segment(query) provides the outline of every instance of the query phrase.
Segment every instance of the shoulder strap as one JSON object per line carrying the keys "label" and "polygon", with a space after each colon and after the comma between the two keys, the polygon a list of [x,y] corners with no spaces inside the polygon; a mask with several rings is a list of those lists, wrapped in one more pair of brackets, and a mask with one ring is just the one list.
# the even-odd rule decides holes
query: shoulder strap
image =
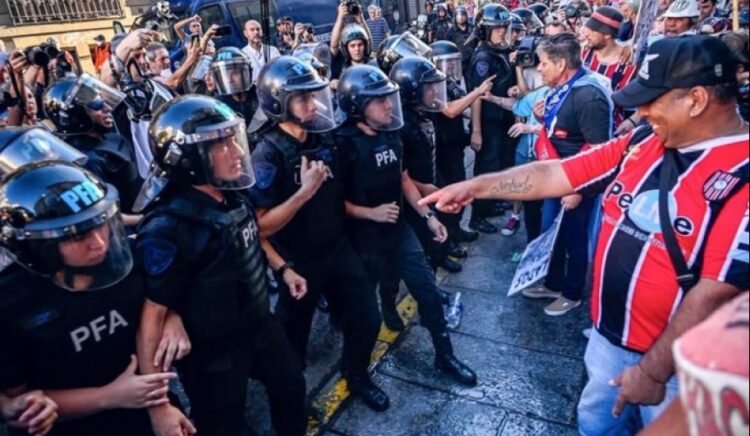
{"label": "shoulder strap", "polygon": [[281,137],[281,133],[276,130],[268,131],[263,137],[263,140],[265,140],[275,148],[281,152],[285,160],[288,164],[292,164],[299,158],[299,154],[295,147],[288,141]]}

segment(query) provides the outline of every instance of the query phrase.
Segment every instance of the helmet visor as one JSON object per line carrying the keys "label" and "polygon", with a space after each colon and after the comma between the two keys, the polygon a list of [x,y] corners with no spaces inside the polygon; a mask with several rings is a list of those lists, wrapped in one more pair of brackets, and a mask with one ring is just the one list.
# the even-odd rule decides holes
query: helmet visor
{"label": "helmet visor", "polygon": [[445,80],[440,80],[442,81],[424,83],[421,87],[421,93],[422,93],[420,109],[429,112],[440,112],[447,106],[447,89]]}
{"label": "helmet visor", "polygon": [[244,119],[237,118],[220,124],[198,128],[195,134],[188,135],[187,142],[200,143],[200,151],[207,180],[212,187],[221,190],[236,190],[249,188],[255,184],[255,180]]}
{"label": "helmet visor", "polygon": [[409,32],[404,32],[393,45],[393,49],[401,58],[405,57],[418,56],[430,59],[432,51],[431,47]]}
{"label": "helmet visor", "polygon": [[402,109],[400,97],[400,93],[397,91],[390,94],[369,99],[364,108],[364,118],[368,126],[379,131],[392,131],[400,129],[404,125]]}
{"label": "helmet visor", "polygon": [[307,131],[315,133],[325,132],[334,129],[337,125],[331,90],[327,85],[320,89],[301,92],[294,92],[288,97],[286,102],[287,112],[290,118],[297,120]]}
{"label": "helmet visor", "polygon": [[120,215],[115,204],[114,211],[100,222],[92,223],[93,227],[62,240],[57,244],[63,264],[63,269],[53,274],[52,279],[58,286],[71,290],[84,290],[91,291],[107,288],[117,283],[127,276],[133,267],[133,259],[127,235]]}
{"label": "helmet visor", "polygon": [[0,152],[0,180],[24,165],[39,161],[59,160],[83,165],[87,159],[85,155],[42,128],[33,128],[18,136]]}
{"label": "helmet visor", "polygon": [[436,67],[446,75],[456,82],[461,82],[462,78],[463,79],[462,62],[460,55],[455,57],[451,57],[435,58],[434,62]]}
{"label": "helmet visor", "polygon": [[219,95],[230,95],[248,91],[252,85],[252,77],[250,65],[246,60],[238,59],[238,60],[215,62],[212,65],[213,76],[216,83],[217,89]]}
{"label": "helmet visor", "polygon": [[89,107],[89,105],[97,100],[102,99],[110,109],[116,108],[125,98],[125,94],[118,90],[105,84],[87,73],[83,73],[78,79],[76,83],[67,94],[65,103],[67,107],[72,107],[73,104],[78,104],[85,108]]}

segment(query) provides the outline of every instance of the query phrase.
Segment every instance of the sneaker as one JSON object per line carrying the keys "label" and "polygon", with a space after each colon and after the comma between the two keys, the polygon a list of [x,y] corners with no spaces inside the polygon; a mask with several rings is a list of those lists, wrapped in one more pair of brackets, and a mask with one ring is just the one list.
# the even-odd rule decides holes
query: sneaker
{"label": "sneaker", "polygon": [[566,314],[569,311],[578,307],[581,305],[581,301],[573,301],[561,296],[552,303],[545,308],[545,313],[550,316],[558,316]]}
{"label": "sneaker", "polygon": [[562,296],[561,292],[557,292],[553,291],[542,285],[536,286],[525,289],[521,292],[524,297],[535,299],[548,298],[558,299]]}
{"label": "sneaker", "polygon": [[520,226],[520,221],[519,216],[513,215],[507,222],[501,231],[501,234],[505,236],[511,236],[516,233]]}

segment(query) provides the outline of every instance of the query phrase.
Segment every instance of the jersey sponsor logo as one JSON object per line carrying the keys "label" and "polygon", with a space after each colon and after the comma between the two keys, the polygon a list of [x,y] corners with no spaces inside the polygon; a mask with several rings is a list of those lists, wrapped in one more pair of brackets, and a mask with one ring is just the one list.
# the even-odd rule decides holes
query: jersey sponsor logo
{"label": "jersey sponsor logo", "polygon": [[81,211],[83,206],[90,206],[104,197],[104,193],[97,185],[90,181],[84,181],[59,194],[60,198],[74,214]]}
{"label": "jersey sponsor logo", "polygon": [[139,244],[139,249],[142,251],[144,268],[148,274],[154,276],[159,275],[166,271],[168,267],[172,264],[176,255],[177,249],[175,245],[168,241],[160,239],[148,239]]}
{"label": "jersey sponsor logo", "polygon": [[568,137],[568,131],[564,129],[560,128],[558,128],[554,130],[553,135],[554,137],[558,137],[559,138],[564,139]]}
{"label": "jersey sponsor logo", "polygon": [[477,74],[479,77],[483,77],[487,75],[489,71],[489,66],[488,62],[484,61],[478,61],[475,67]]}
{"label": "jersey sponsor logo", "polygon": [[740,177],[733,174],[718,170],[704,183],[703,191],[705,199],[709,201],[719,201],[726,198],[740,181]]}
{"label": "jersey sponsor logo", "polygon": [[129,325],[125,319],[118,311],[113,309],[106,315],[102,315],[94,319],[87,324],[79,327],[70,332],[70,336],[76,352],[81,352],[85,343],[93,339],[94,342],[99,342],[103,339],[105,335],[111,336],[116,332],[118,328],[126,327]]}
{"label": "jersey sponsor logo", "polygon": [[270,187],[274,180],[278,170],[274,165],[268,162],[258,162],[253,165],[253,168],[256,180],[256,185],[259,189],[264,190]]}
{"label": "jersey sponsor logo", "polygon": [[[659,213],[659,190],[651,190],[641,193],[634,197],[631,193],[624,192],[624,186],[619,182],[615,182],[606,194],[605,199],[609,199],[615,197],[617,206],[626,213],[636,226],[645,231],[651,233],[661,233],[661,228]],[[677,204],[674,196],[669,196],[669,217],[675,217],[672,222],[675,232],[683,236],[688,236],[692,234],[695,226],[691,220],[683,216],[677,216]]]}

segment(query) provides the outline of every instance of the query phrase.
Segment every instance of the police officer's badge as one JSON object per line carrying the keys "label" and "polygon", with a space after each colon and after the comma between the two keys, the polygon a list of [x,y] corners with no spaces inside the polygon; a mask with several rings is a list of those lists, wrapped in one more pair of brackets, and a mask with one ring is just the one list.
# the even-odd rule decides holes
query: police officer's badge
{"label": "police officer's badge", "polygon": [[162,274],[173,262],[177,251],[176,246],[170,242],[162,239],[148,239],[139,244],[139,250],[142,254],[144,268],[147,274],[154,276]]}
{"label": "police officer's badge", "polygon": [[271,186],[275,178],[277,172],[277,168],[272,164],[268,162],[258,162],[253,165],[253,168],[256,180],[256,185],[259,189],[264,190]]}
{"label": "police officer's badge", "polygon": [[478,61],[476,65],[476,71],[478,75],[478,76],[483,77],[487,75],[489,71],[489,66],[488,62],[484,61]]}

